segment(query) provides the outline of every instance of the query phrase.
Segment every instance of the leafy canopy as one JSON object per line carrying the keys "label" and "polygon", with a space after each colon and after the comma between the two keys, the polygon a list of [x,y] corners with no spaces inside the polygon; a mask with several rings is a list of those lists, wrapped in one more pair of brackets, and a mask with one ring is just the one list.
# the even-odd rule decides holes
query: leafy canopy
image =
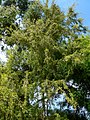
{"label": "leafy canopy", "polygon": [[[75,13],[73,7],[69,8],[67,15],[64,14],[59,7],[59,6],[54,3],[53,2],[49,8],[47,0],[44,5],[39,1],[33,2],[21,0],[20,1],[10,0],[5,0],[3,4],[1,5],[0,10],[0,39],[3,43],[7,45],[7,47],[2,46],[4,51],[6,51],[7,61],[4,65],[1,62],[0,71],[0,112],[0,116],[2,120],[6,119],[7,120],[19,120],[17,119],[24,120],[41,120],[56,120],[69,120],[73,116],[72,118],[76,119],[86,119],[85,116],[80,114],[80,108],[84,106],[86,107],[88,111],[90,110],[89,103],[87,96],[89,93],[89,50],[89,43],[90,37],[79,37],[87,32],[86,27],[82,23],[82,19],[77,17],[77,13]],[[70,113],[70,106],[73,106],[76,112]],[[69,84],[72,79],[74,86],[79,85],[76,88]],[[64,98],[62,102],[59,99],[62,93]],[[81,96],[84,101],[81,103]],[[55,110],[55,103],[58,106]],[[66,106],[67,112],[65,109]],[[87,100],[88,102],[84,102]]]}

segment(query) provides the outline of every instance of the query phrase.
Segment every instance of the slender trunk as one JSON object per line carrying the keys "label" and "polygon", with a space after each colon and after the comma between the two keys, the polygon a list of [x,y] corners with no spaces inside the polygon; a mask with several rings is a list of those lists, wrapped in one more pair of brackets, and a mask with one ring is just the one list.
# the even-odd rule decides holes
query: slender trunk
{"label": "slender trunk", "polygon": [[45,97],[43,92],[42,97],[43,99],[42,100],[43,112],[43,120],[45,120],[45,101],[44,97]]}
{"label": "slender trunk", "polygon": [[47,118],[48,116],[48,100],[47,98],[46,110]]}

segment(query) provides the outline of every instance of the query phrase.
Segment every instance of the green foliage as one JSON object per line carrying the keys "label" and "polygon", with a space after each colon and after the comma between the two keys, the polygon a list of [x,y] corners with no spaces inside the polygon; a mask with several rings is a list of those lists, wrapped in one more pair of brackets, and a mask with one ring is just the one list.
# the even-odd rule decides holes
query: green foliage
{"label": "green foliage", "polygon": [[[89,51],[90,37],[85,37],[79,35],[86,32],[86,28],[83,26],[80,18],[77,18],[77,14],[74,12],[73,8],[70,8],[66,16],[54,2],[49,8],[48,5],[48,1],[46,1],[45,6],[38,1],[33,3],[29,5],[28,1],[21,0],[19,1],[13,1],[15,0],[10,1],[6,0],[0,8],[0,34],[1,40],[7,45],[6,54],[7,58],[7,62],[4,64],[1,63],[0,70],[0,119],[3,120],[70,120],[69,113],[69,109],[67,113],[64,109],[66,106],[68,110],[70,105],[75,109],[77,118],[81,119],[80,117],[80,113],[78,110],[78,106],[81,107],[85,106],[89,112],[90,109],[89,100],[85,101],[88,94],[90,90],[89,85],[89,68],[90,70],[89,61]],[[62,94],[65,98],[62,103],[62,106],[56,110],[51,108],[53,105],[55,109],[55,101],[58,107],[61,101],[56,102]],[[78,89],[68,85],[68,82],[71,80],[75,81],[73,83],[78,84]],[[23,19],[18,22],[18,21],[19,18]],[[83,101],[80,101],[82,97]],[[17,7],[18,5],[19,13]]]}

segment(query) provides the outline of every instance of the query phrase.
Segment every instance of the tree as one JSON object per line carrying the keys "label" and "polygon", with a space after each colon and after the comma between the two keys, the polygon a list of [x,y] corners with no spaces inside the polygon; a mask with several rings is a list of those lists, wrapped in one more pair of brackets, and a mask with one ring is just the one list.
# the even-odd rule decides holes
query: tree
{"label": "tree", "polygon": [[[89,67],[87,62],[89,55],[86,54],[86,50],[88,50],[89,46],[84,45],[84,42],[88,44],[90,40],[85,37],[80,37],[80,35],[86,32],[86,28],[82,24],[82,19],[78,18],[72,7],[70,7],[68,12],[66,16],[54,2],[49,8],[48,4],[48,0],[44,5],[38,1],[31,4],[24,4],[21,5],[21,1],[10,1],[6,0],[0,9],[0,13],[1,27],[0,32],[1,40],[10,48],[6,47],[7,58],[8,58],[6,63],[0,66],[1,79],[0,86],[0,92],[1,90],[0,99],[0,112],[1,110],[0,116],[2,120],[6,119],[7,120],[12,120],[17,119],[26,120],[48,120],[52,119],[61,120],[66,120],[70,119],[69,115],[71,116],[69,109],[71,105],[76,109],[76,113],[72,115],[78,118],[78,119],[82,119],[80,112],[80,108],[78,112],[78,106],[80,107],[84,106],[87,108],[84,103],[80,103],[80,97],[83,93],[85,96],[81,99],[85,99],[90,88],[86,88],[89,83],[87,76],[90,76],[86,73],[85,76],[78,76],[82,73],[83,74],[86,69],[89,73]],[[65,98],[63,102],[58,101],[57,105],[61,107],[56,109],[52,109],[52,107],[56,100],[59,100],[61,93]],[[69,86],[68,82],[73,79],[73,84],[77,84],[79,88],[75,89],[73,86]],[[19,24],[17,16],[21,17],[20,24]],[[64,108],[66,105],[69,111],[65,111]],[[84,83],[84,79],[86,84],[87,80],[88,82],[85,87]],[[17,11],[17,5],[20,8]],[[77,95],[79,98],[75,99]],[[83,57],[83,52],[85,53]],[[10,12],[11,9],[12,15]],[[24,6],[27,5],[27,7]],[[22,25],[22,27],[19,26]]]}

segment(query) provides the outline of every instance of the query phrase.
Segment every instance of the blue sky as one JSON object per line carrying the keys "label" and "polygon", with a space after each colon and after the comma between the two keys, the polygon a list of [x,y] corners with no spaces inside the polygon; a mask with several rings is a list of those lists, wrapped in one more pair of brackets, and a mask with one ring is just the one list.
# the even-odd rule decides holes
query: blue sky
{"label": "blue sky", "polygon": [[[79,14],[79,17],[81,17],[85,20],[83,21],[84,25],[88,26],[90,29],[90,0],[55,0],[55,4],[56,3],[60,6],[63,11],[66,11],[69,7],[70,6],[74,3],[75,3],[76,7],[75,8],[76,12],[80,13]],[[50,1],[51,1],[52,0],[50,0]]]}

